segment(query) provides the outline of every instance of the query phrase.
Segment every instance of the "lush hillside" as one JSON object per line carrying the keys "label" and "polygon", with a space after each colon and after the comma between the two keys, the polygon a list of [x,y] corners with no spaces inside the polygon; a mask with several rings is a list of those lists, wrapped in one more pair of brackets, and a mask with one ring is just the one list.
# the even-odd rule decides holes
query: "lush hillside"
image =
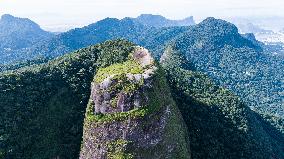
{"label": "lush hillside", "polygon": [[[83,119],[90,95],[93,78],[99,68],[113,68],[112,64],[118,66],[129,58],[129,53],[134,51],[135,45],[126,41],[110,41],[80,50],[43,64],[6,72],[0,74],[0,110],[0,136],[1,140],[0,153],[2,158],[78,158],[82,136],[83,126]],[[192,158],[252,158],[283,158],[283,134],[264,121],[262,117],[250,110],[239,98],[229,91],[216,85],[205,75],[195,71],[193,64],[188,62],[179,54],[175,54],[176,48],[167,49],[162,62],[168,76],[168,80],[171,85],[173,98],[179,107],[187,126],[191,146],[190,150]],[[93,120],[104,121],[100,115]],[[113,119],[106,116],[107,121]],[[119,86],[114,88],[126,88]],[[101,73],[102,77],[107,75]],[[145,132],[150,130],[145,128]],[[156,88],[162,89],[160,86]]]}
{"label": "lush hillside", "polygon": [[177,38],[175,42],[176,49],[183,53],[186,56],[188,60],[192,61],[198,70],[204,72],[214,79],[219,84],[233,91],[243,99],[251,107],[264,113],[271,113],[283,117],[284,113],[283,104],[283,93],[284,89],[283,80],[283,56],[275,56],[267,49],[255,43],[255,41],[242,36],[238,33],[238,29],[233,25],[225,21],[212,18],[208,18],[196,26],[191,28],[188,32]]}
{"label": "lush hillside", "polygon": [[86,48],[64,56],[48,63],[36,66],[23,68],[19,70],[3,73],[0,76],[0,111],[0,137],[1,141],[0,148],[1,156],[5,158],[54,158],[59,155],[62,158],[78,158],[82,133],[84,112],[90,95],[90,85],[95,73],[97,67],[104,67],[116,62],[124,60],[133,49],[133,44],[125,41],[114,41]]}
{"label": "lush hillside", "polygon": [[195,21],[194,21],[192,16],[186,18],[181,20],[171,20],[164,17],[160,15],[144,14],[141,15],[136,18],[133,18],[133,20],[139,23],[143,24],[147,26],[150,26],[159,28],[163,27],[180,26],[186,26],[195,25]]}
{"label": "lush hillside", "polygon": [[[240,35],[236,27],[228,22],[212,18],[209,18],[197,25],[189,27],[179,27],[157,28],[146,26],[141,23],[137,22],[137,18],[126,18],[121,20],[108,18],[85,27],[76,29],[70,31],[56,36],[50,40],[45,40],[28,49],[13,52],[13,61],[21,61],[11,65],[0,66],[1,70],[14,69],[32,63],[38,63],[46,60],[37,60],[40,59],[47,59],[57,57],[71,51],[110,39],[123,38],[131,41],[147,48],[152,52],[154,57],[159,59],[164,49],[169,42],[176,41],[178,49],[183,53],[195,64],[197,69],[207,74],[211,77],[218,83],[230,89],[239,95],[252,107],[263,113],[267,113],[281,117],[283,114],[283,104],[282,100],[284,87],[283,84],[283,55],[279,54],[274,54],[275,51],[279,53],[279,49],[272,46],[266,46],[256,41],[252,34]],[[147,17],[151,15],[143,15]]]}
{"label": "lush hillside", "polygon": [[0,72],[6,71],[11,70],[9,71],[13,70],[28,66],[39,64],[45,63],[48,62],[49,59],[48,58],[38,57],[39,58],[30,59],[32,60],[27,60],[19,61],[7,64],[0,64]]}
{"label": "lush hillside", "polygon": [[121,20],[108,18],[85,27],[72,30],[68,32],[58,35],[51,40],[43,41],[24,52],[20,52],[16,53],[17,57],[13,60],[27,59],[31,58],[32,60],[9,65],[1,66],[1,70],[14,69],[32,63],[38,63],[46,60],[40,60],[56,57],[71,51],[110,39],[120,38],[124,38],[147,48],[151,51],[156,59],[159,59],[168,43],[172,41],[176,41],[177,47],[186,57],[192,61],[198,70],[204,72],[214,79],[214,81],[233,91],[243,98],[251,108],[254,108],[264,114],[270,115],[282,118],[283,116],[283,76],[283,55],[279,54],[274,54],[275,51],[279,53],[279,49],[272,46],[266,46],[256,40],[252,34],[240,35],[236,27],[228,22],[212,18],[209,18],[197,25],[188,27],[178,27],[158,28],[148,27],[139,23],[135,22],[135,19],[127,18]]}
{"label": "lush hillside", "polygon": [[6,14],[1,17],[0,22],[0,55],[1,61],[0,63],[4,63],[7,61],[14,60],[12,59],[16,57],[16,55],[14,55],[14,51],[16,50],[28,48],[32,46],[38,42],[44,39],[47,39],[53,36],[52,34],[41,29],[39,25],[30,20],[26,18],[20,18],[14,17],[11,15]]}
{"label": "lush hillside", "polygon": [[[122,40],[110,41],[83,49],[80,48],[95,44],[111,39],[124,38],[147,48],[152,52],[155,58],[159,59],[166,49],[163,65],[167,72],[174,99],[181,111],[189,130],[192,158],[283,158],[283,111],[283,76],[283,56],[272,53],[275,48],[271,46],[267,47],[256,41],[252,35],[241,35],[233,24],[213,18],[209,18],[197,25],[193,26],[158,28],[146,26],[130,18],[126,18],[121,20],[108,18],[85,27],[73,30],[42,41],[29,48],[15,51],[9,60],[16,61],[25,61],[1,66],[1,71],[11,70],[0,74],[0,156],[7,158],[65,158],[77,158],[79,153],[85,109],[90,95],[90,86],[97,69],[125,61],[134,48],[134,44]],[[64,55],[49,62],[44,63],[48,59]],[[81,49],[70,54],[66,54],[77,49]],[[248,106],[254,110],[250,110]]]}
{"label": "lush hillside", "polygon": [[274,128],[266,122],[256,113],[251,110],[235,95],[227,89],[216,85],[212,80],[205,75],[195,70],[191,63],[187,61],[184,55],[177,51],[175,47],[168,47],[161,60],[163,66],[166,70],[174,98],[181,111],[188,128],[190,136],[192,157],[193,159],[226,158],[238,159],[239,158],[256,158],[260,159],[277,158],[279,159],[284,157],[284,134]]}

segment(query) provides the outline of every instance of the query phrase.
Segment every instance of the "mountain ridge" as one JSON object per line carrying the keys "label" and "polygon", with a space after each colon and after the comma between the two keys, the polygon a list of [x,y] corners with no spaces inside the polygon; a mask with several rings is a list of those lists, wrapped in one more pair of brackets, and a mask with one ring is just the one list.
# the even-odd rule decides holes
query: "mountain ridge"
{"label": "mountain ridge", "polygon": [[158,27],[158,28],[163,27],[180,26],[187,26],[194,25],[196,24],[194,20],[193,21],[193,16],[188,17],[181,20],[171,20],[164,17],[160,15],[146,14],[141,14],[136,18],[132,18],[133,20],[143,24],[147,26]]}
{"label": "mountain ridge", "polygon": [[[78,158],[83,131],[85,135],[82,144],[84,150],[92,151],[85,142],[92,132],[88,127],[83,128],[84,112],[93,112],[90,117],[85,113],[85,122],[89,117],[92,121],[93,126],[103,121],[109,121],[110,114],[104,114],[108,100],[97,100],[99,111],[94,111],[91,100],[95,100],[93,92],[101,93],[95,86],[102,86],[97,82],[108,76],[110,72],[129,70],[131,63],[128,58],[138,45],[149,49],[154,59],[162,63],[156,63],[170,85],[170,90],[165,101],[173,100],[179,109],[187,128],[191,155],[192,159],[215,158],[283,158],[284,154],[283,149],[284,145],[281,94],[283,87],[281,81],[283,73],[280,56],[271,56],[270,50],[256,41],[252,35],[240,35],[236,26],[223,20],[210,17],[199,24],[193,26],[173,27],[150,27],[136,22],[130,18],[121,19],[108,18],[83,28],[78,28],[37,43],[35,47],[23,50],[15,54],[19,56],[23,54],[29,58],[41,56],[49,60],[37,60],[11,67],[13,69],[0,72],[0,157],[13,158]],[[131,157],[127,148],[118,146],[119,150],[111,148],[114,152]],[[111,145],[129,145],[127,141],[114,139]],[[124,87],[129,85],[127,81],[115,86],[119,89],[124,88],[131,89],[137,87]],[[127,111],[118,113],[120,114],[114,118],[129,117]],[[150,83],[152,89],[161,88],[158,84]],[[115,134],[120,132],[119,130],[109,129]],[[101,133],[98,138],[110,133]],[[158,91],[153,97],[160,93],[169,91]],[[95,146],[94,151],[100,150]],[[110,103],[117,103],[115,99]],[[131,97],[125,96],[131,101]],[[88,143],[94,143],[91,139]],[[126,74],[131,78],[131,74]],[[100,126],[105,127],[104,123]],[[123,38],[119,40],[112,39]]]}
{"label": "mountain ridge", "polygon": [[[4,145],[0,145],[0,152],[9,158],[57,158],[78,158],[83,131],[89,131],[88,127],[83,128],[83,120],[85,111],[92,92],[90,86],[96,73],[108,77],[99,69],[109,69],[113,64],[119,65],[125,61],[137,46],[124,40],[106,41],[106,42],[75,51],[41,65],[31,66],[17,70],[0,73],[0,99],[1,110],[0,115],[1,125],[0,130]],[[207,76],[202,73],[194,71],[193,66],[185,60],[186,56],[181,58],[177,57],[166,59],[169,64],[161,63],[166,74],[167,80],[171,85],[171,93],[185,121],[189,133],[190,149],[192,158],[249,158],[253,157],[265,159],[274,156],[281,158],[284,154],[279,150],[283,145],[281,133],[277,137],[277,130],[271,127],[266,127],[262,118],[255,120],[252,113],[248,107],[240,101],[238,97],[228,90],[214,84]],[[95,117],[95,125],[105,120],[98,114],[99,120]],[[175,46],[167,52],[178,51]],[[176,60],[184,64],[176,63]],[[126,142],[114,142],[119,143],[123,144]],[[122,67],[119,71],[126,69]],[[128,88],[123,86],[118,88]],[[12,116],[8,114],[18,114]],[[161,93],[166,91],[157,91]],[[134,67],[126,67],[129,69]]]}
{"label": "mountain ridge", "polygon": [[[27,18],[18,18],[8,14],[6,14],[1,16],[0,23],[0,55],[1,61],[0,63],[3,64],[13,62],[19,58],[24,61],[28,55],[26,55],[27,49],[33,46],[40,41],[48,39],[54,36],[52,33],[42,30],[39,25],[32,21]],[[17,54],[18,50],[21,50],[21,54]]]}
{"label": "mountain ridge", "polygon": [[[281,61],[275,57],[268,55],[267,50],[264,45],[258,42],[250,35],[240,35],[236,26],[223,20],[216,19],[211,17],[206,19],[201,23],[194,26],[184,27],[177,27],[159,28],[147,27],[143,24],[137,23],[130,18],[125,18],[121,20],[113,18],[107,18],[98,22],[82,28],[72,30],[68,32],[58,35],[52,39],[41,43],[30,49],[22,51],[16,54],[17,58],[21,59],[26,57],[31,58],[36,58],[51,59],[59,56],[74,50],[111,39],[122,38],[127,39],[131,41],[147,48],[151,51],[156,59],[160,58],[167,44],[177,40],[177,43],[188,44],[186,48],[190,49],[192,53],[198,50],[205,54],[187,54],[187,50],[182,51],[191,59],[194,64],[199,66],[197,67],[211,75],[217,81],[221,79],[215,77],[213,69],[218,70],[222,70],[220,76],[224,76],[221,78],[227,78],[228,75],[225,75],[222,71],[230,71],[228,67],[222,69],[223,63],[218,59],[221,57],[228,58],[223,60],[237,59],[229,62],[235,65],[236,61],[244,63],[251,68],[255,64],[245,60],[247,60],[251,57],[255,62],[259,61],[261,66],[265,67],[265,72],[260,70],[260,76],[263,76],[260,82],[265,82],[265,78],[269,80],[271,75],[265,75],[265,77],[261,74],[274,74],[271,76],[276,76],[278,83],[281,83],[279,75],[269,67],[268,62],[271,65],[276,65],[275,67],[280,70],[281,66]],[[230,87],[240,95],[243,93],[233,85],[227,83],[222,83]],[[238,80],[242,82],[241,89],[247,85],[243,80],[244,79],[251,78],[240,75],[244,78]],[[281,92],[281,84],[279,88],[273,87],[267,89],[272,91]],[[281,104],[274,105],[275,101],[268,109],[271,107],[281,110]],[[261,99],[256,100],[258,101],[252,100],[253,105],[264,105],[259,102]],[[279,94],[275,96],[277,103],[281,102]],[[208,58],[211,59],[209,64],[203,61]],[[228,77],[234,84],[239,82]],[[238,53],[241,58],[229,53]],[[218,50],[227,54],[222,55]],[[12,66],[6,68],[16,68],[18,67]],[[259,89],[256,85],[253,89]],[[239,52],[246,52],[246,55]],[[192,42],[195,46],[190,46]],[[42,62],[47,60],[38,60]],[[242,70],[243,73],[248,71]],[[25,57],[21,57],[24,53]]]}

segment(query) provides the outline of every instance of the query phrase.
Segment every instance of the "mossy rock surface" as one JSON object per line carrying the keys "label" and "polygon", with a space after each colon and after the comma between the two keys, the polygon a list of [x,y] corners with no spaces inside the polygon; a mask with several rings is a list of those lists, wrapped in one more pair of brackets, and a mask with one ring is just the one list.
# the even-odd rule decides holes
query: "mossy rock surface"
{"label": "mossy rock surface", "polygon": [[179,159],[186,158],[190,158],[189,141],[186,133],[187,131],[180,114],[171,96],[170,90],[161,67],[155,63],[146,49],[137,47],[125,62],[118,63],[105,68],[99,69],[94,79],[91,90],[92,91],[86,114],[83,139],[80,157],[81,159],[94,158],[112,158],[116,159],[149,158],[175,158]]}

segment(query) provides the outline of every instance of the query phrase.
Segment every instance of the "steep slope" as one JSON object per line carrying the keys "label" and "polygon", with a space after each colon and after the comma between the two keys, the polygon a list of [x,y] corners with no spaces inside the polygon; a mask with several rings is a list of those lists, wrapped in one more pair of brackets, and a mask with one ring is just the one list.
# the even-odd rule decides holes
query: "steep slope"
{"label": "steep slope", "polygon": [[[84,113],[91,94],[95,88],[90,89],[91,83],[94,76],[98,76],[103,69],[111,68],[118,63],[123,63],[129,59],[129,54],[133,52],[137,47],[126,41],[118,40],[116,41],[110,41],[83,49],[77,51],[41,65],[37,65],[3,73],[0,74],[0,136],[1,140],[0,147],[0,158],[7,158],[78,158],[78,156],[82,135]],[[129,114],[139,115],[145,113],[144,117],[132,121],[132,123],[139,123],[137,127],[133,126],[132,129],[137,135],[143,138],[142,132],[146,135],[152,134],[152,138],[145,141],[145,147],[133,146],[135,154],[160,157],[169,156],[179,156],[176,158],[189,158],[188,137],[187,139],[186,130],[182,123],[182,119],[173,101],[162,72],[157,64],[152,65],[148,65],[143,69],[158,68],[147,82],[146,78],[142,81],[147,85],[129,85],[128,91],[134,88],[147,90],[148,94],[141,95],[140,104],[149,104],[149,106],[142,109],[140,113],[134,110],[127,112],[122,112],[122,116],[115,116],[115,119],[127,118]],[[89,110],[87,113],[92,121],[96,120],[101,121],[112,119],[101,115],[92,117]],[[135,139],[132,133],[126,134],[128,140]],[[144,140],[141,142],[136,140],[135,144],[144,144]],[[85,123],[85,135],[89,133]],[[143,101],[144,97],[148,97],[149,101]],[[96,125],[96,122],[91,122],[90,125]],[[120,131],[112,131],[119,135]],[[118,140],[117,144],[121,144],[122,140]],[[127,99],[129,94],[124,97]],[[154,84],[152,88],[150,84]],[[160,99],[161,95],[165,95]]]}
{"label": "steep slope", "polygon": [[113,159],[122,158],[151,158],[155,159],[160,158],[190,158],[187,136],[187,129],[185,129],[182,118],[173,100],[166,80],[162,71],[146,49],[137,47],[125,62],[112,65],[108,67],[99,69],[92,84],[91,93],[86,115],[81,153],[80,159],[103,158]]}
{"label": "steep slope", "polygon": [[134,21],[138,22],[147,26],[155,27],[159,28],[164,27],[181,26],[186,26],[195,25],[195,21],[194,21],[192,16],[181,20],[171,20],[164,17],[160,15],[144,14],[142,14],[136,18],[133,18]]}
{"label": "steep slope", "polygon": [[[27,50],[22,54],[18,54],[17,59],[27,59],[23,55],[33,58],[43,55],[47,57],[56,57],[65,53],[69,50],[75,49],[112,38],[125,37],[149,48],[154,56],[158,59],[168,43],[174,42],[172,50],[179,52],[192,63],[184,63],[182,67],[185,71],[173,70],[177,73],[168,79],[174,87],[174,98],[180,109],[190,131],[191,143],[193,158],[218,158],[217,153],[224,157],[226,153],[235,157],[245,157],[253,155],[259,158],[266,157],[283,158],[281,147],[283,147],[283,58],[270,54],[260,46],[254,44],[250,38],[241,36],[234,25],[218,19],[210,18],[195,26],[187,27],[175,27],[158,29],[145,27],[141,29],[138,24],[129,19],[120,20],[114,19],[108,19],[82,29],[76,29]],[[91,82],[99,67],[107,67],[115,63],[121,63],[127,59],[129,53],[133,51],[134,45],[124,41],[109,42],[84,49],[39,66],[28,67],[0,74],[0,155],[10,158],[77,158],[79,150],[85,108],[89,99]],[[249,110],[241,101],[245,101],[249,106],[265,113],[266,120],[270,120],[282,133],[277,130],[255,113]],[[218,84],[235,92],[241,96],[241,100],[225,89],[219,88],[207,77],[191,70],[196,70],[206,73]]]}
{"label": "steep slope", "polygon": [[283,109],[282,94],[284,87],[282,80],[284,75],[282,70],[283,66],[283,57],[274,54],[275,49],[264,47],[254,40],[251,35],[246,35],[242,37],[235,26],[224,21],[212,18],[208,18],[198,25],[189,27],[153,28],[148,27],[136,22],[130,18],[126,18],[122,20],[108,18],[80,29],[75,29],[57,36],[51,40],[44,41],[28,49],[13,52],[13,58],[9,61],[20,61],[32,58],[31,62],[22,62],[12,65],[0,66],[1,70],[14,69],[26,65],[40,62],[50,58],[53,58],[77,49],[110,39],[121,38],[127,39],[147,48],[153,53],[153,57],[157,59],[161,56],[167,43],[176,39],[176,43],[180,46],[176,47],[189,58],[196,66],[199,71],[202,71],[209,75],[219,84],[223,85],[235,92],[247,101],[247,104],[263,113],[268,113],[279,117],[283,116]]}
{"label": "steep slope", "polygon": [[245,38],[238,33],[238,29],[232,24],[225,21],[212,18],[208,18],[196,26],[189,29],[190,30],[176,39],[175,42],[176,49],[186,56],[188,60],[194,63],[197,70],[204,72],[212,78],[219,84],[230,89],[246,101],[249,106],[264,113],[271,113],[277,116],[284,116],[283,101],[283,96],[282,92],[284,91],[283,78],[283,57],[279,56],[275,56],[268,50],[255,43],[253,40]]}
{"label": "steep slope", "polygon": [[30,20],[26,18],[20,18],[14,17],[11,15],[6,14],[1,16],[0,23],[0,53],[1,63],[3,63],[7,60],[11,60],[11,59],[16,56],[12,54],[14,50],[22,49],[30,47],[39,41],[45,39],[49,38],[53,36],[52,34],[41,29],[39,25]]}
{"label": "steep slope", "polygon": [[1,158],[27,158],[31,159],[46,158],[54,158],[58,157],[63,159],[78,158],[81,143],[84,113],[89,99],[91,82],[95,74],[98,67],[106,67],[115,63],[125,61],[129,53],[133,51],[135,45],[125,41],[117,40],[82,49],[49,62],[45,64],[28,67],[0,74],[0,154]]}
{"label": "steep slope", "polygon": [[[161,56],[167,43],[174,40],[178,44],[177,48],[189,58],[196,66],[198,70],[204,72],[214,79],[217,83],[225,86],[239,95],[252,107],[263,113],[268,113],[279,117],[283,116],[283,110],[282,93],[284,89],[283,80],[283,56],[274,54],[275,50],[262,46],[249,35],[241,36],[235,26],[225,21],[212,18],[208,18],[198,25],[189,27],[153,28],[147,27],[129,18],[121,20],[109,18],[83,28],[72,30],[57,36],[51,40],[42,42],[34,47],[19,52],[15,51],[13,61],[28,59],[41,59],[36,61],[45,61],[46,58],[53,58],[77,49],[110,39],[121,38],[125,38],[149,49],[157,59]],[[30,63],[30,61],[11,66],[0,66],[3,70],[16,68]]]}
{"label": "steep slope", "polygon": [[284,135],[266,122],[256,113],[252,111],[236,96],[228,90],[217,85],[205,75],[195,70],[191,63],[188,62],[183,54],[175,50],[175,46],[172,46],[167,48],[161,60],[163,66],[167,73],[167,77],[170,83],[174,98],[183,115],[185,121],[189,129],[191,149],[193,159],[220,159],[224,158],[237,159],[241,158],[246,159],[254,158],[263,159],[275,158],[279,159],[284,157]]}
{"label": "steep slope", "polygon": [[[137,48],[134,44],[121,40],[107,42],[79,50],[44,64],[6,72],[0,74],[0,157],[5,158],[79,158],[80,145],[83,134],[83,122],[85,110],[88,104],[84,129],[84,135],[81,152],[81,158],[88,158],[88,155],[103,155],[133,157],[146,155],[147,158],[156,157],[178,156],[177,158],[187,158],[190,151],[192,158],[249,158],[283,158],[283,134],[266,122],[257,114],[253,112],[240,101],[238,97],[227,90],[217,86],[206,76],[195,71],[193,63],[188,63],[182,54],[172,55],[178,50],[174,47],[169,49],[162,59],[163,66],[167,73],[167,78],[171,85],[170,92],[165,80],[162,69],[158,64],[150,65],[144,68],[129,59]],[[127,79],[130,74],[125,77],[124,73],[140,74],[154,67],[158,68],[153,75],[147,78],[151,81],[143,80],[143,85]],[[99,91],[98,86],[102,86],[101,80],[107,79],[114,82],[109,85],[110,92],[103,90]],[[189,140],[186,134],[175,103],[179,108],[188,128]],[[132,130],[124,133],[122,129],[117,130],[110,126],[117,128],[125,128],[128,121],[130,125],[125,130]],[[144,140],[140,142],[135,139],[145,136],[149,135],[149,140]],[[113,77],[109,78],[113,74],[118,74],[121,79]],[[133,94],[123,94],[124,91],[134,91]],[[100,93],[106,94],[104,98],[98,99]],[[99,151],[98,143],[102,143],[102,152]],[[282,123],[276,118],[272,119],[276,122]],[[142,95],[136,101],[137,94]],[[128,111],[121,113],[121,108]],[[124,107],[115,107],[115,103],[119,105]],[[190,142],[190,149],[188,149],[188,139]],[[168,152],[167,145],[172,148]],[[109,99],[107,93],[112,93]],[[109,107],[109,103],[114,105],[114,107]],[[166,115],[169,110],[172,115]],[[149,145],[149,141],[156,141]],[[101,142],[105,139],[110,142]],[[95,136],[91,133],[101,134]],[[138,108],[134,109],[134,103]],[[116,99],[116,94],[120,97]],[[128,104],[133,102],[133,106]]]}

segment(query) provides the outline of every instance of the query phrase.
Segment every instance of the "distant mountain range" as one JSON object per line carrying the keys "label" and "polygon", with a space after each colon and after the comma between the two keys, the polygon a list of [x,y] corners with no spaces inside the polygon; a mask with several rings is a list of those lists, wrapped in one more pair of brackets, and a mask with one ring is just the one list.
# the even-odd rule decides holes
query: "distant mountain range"
{"label": "distant mountain range", "polygon": [[[27,59],[28,55],[26,50],[32,47],[36,44],[41,41],[44,41],[53,37],[54,36],[52,33],[42,30],[39,25],[32,21],[26,18],[18,18],[8,14],[6,14],[1,16],[0,23],[0,58],[1,60],[0,64],[23,60]],[[16,53],[21,52],[18,54]],[[16,56],[21,56],[19,57]]]}
{"label": "distant mountain range", "polygon": [[240,23],[236,26],[241,30],[238,30],[242,33],[254,33],[257,40],[261,41],[267,44],[274,43],[284,43],[284,33],[281,32],[281,29],[280,31],[276,31],[263,29],[260,27],[251,23]]}
{"label": "distant mountain range", "polygon": [[[14,60],[12,61],[32,60],[36,59],[35,62],[28,61],[27,64],[46,61],[45,59],[52,59],[78,49],[109,40],[121,38],[126,39],[149,49],[153,54],[156,59],[160,58],[166,46],[173,41],[184,39],[185,41],[179,42],[182,46],[185,45],[183,52],[197,67],[201,71],[205,71],[222,84],[238,92],[242,90],[239,95],[243,95],[242,91],[249,89],[242,89],[248,84],[246,78],[256,78],[243,73],[245,72],[256,72],[261,78],[257,76],[258,82],[265,82],[269,79],[273,82],[277,82],[278,87],[272,87],[272,85],[267,85],[269,91],[263,91],[264,84],[257,84],[249,87],[257,90],[261,89],[264,96],[272,94],[272,92],[280,92],[284,89],[281,85],[281,74],[277,73],[281,71],[281,58],[275,57],[269,55],[270,50],[266,50],[262,44],[256,41],[253,36],[242,36],[238,33],[238,29],[233,24],[211,18],[206,19],[198,25],[190,26],[161,27],[156,22],[156,27],[145,25],[137,21],[142,17],[166,19],[160,16],[152,15],[141,15],[140,18],[125,18],[120,20],[113,18],[107,18],[82,28],[73,29],[67,32],[57,35],[45,40],[43,40],[28,48],[17,50],[10,54],[8,59]],[[283,115],[284,111],[281,107],[281,94],[274,94],[270,100],[264,98],[256,99],[251,92],[251,96],[245,95],[244,98],[249,98],[252,107],[260,107],[264,110],[274,108],[279,113]],[[232,70],[238,77],[233,78],[227,74]],[[18,63],[14,66],[10,66],[6,68],[15,68],[26,64]],[[234,65],[237,67],[233,70],[223,64]],[[256,61],[261,67],[254,69]],[[221,64],[221,57],[228,62]],[[224,58],[223,52],[227,50],[227,54]],[[252,67],[249,71],[244,65]],[[227,58],[236,59],[229,62]],[[2,62],[5,61],[5,56],[2,56]],[[246,52],[244,57],[240,52]],[[240,59],[234,55],[240,54]],[[264,107],[265,104],[272,105],[268,107]],[[274,64],[274,67],[269,67]],[[188,50],[192,51],[190,54]],[[216,73],[217,69],[219,73]]]}
{"label": "distant mountain range", "polygon": [[170,20],[160,15],[144,14],[143,14],[135,18],[131,18],[135,21],[138,22],[147,26],[158,27],[162,27],[179,26],[186,26],[195,25],[195,20],[194,22],[193,16],[191,16],[182,20]]}
{"label": "distant mountain range", "polygon": [[0,64],[21,61],[26,59],[28,60],[40,57],[55,57],[74,50],[111,39],[122,38],[126,38],[138,43],[144,38],[144,34],[150,30],[153,30],[157,28],[173,26],[188,26],[196,24],[195,23],[192,16],[183,20],[170,20],[158,15],[144,14],[136,18],[125,18],[121,20],[114,18],[107,18],[82,28],[73,29],[67,32],[58,35],[54,35],[48,32],[43,31],[37,24],[28,19],[14,17],[10,15],[3,15],[0,25],[2,24],[3,26],[0,31],[0,40],[3,39],[2,47],[0,47],[0,57],[2,60]]}
{"label": "distant mountain range", "polygon": [[244,17],[237,17],[225,18],[225,20],[229,21],[235,24],[246,24],[251,23],[258,26],[263,29],[268,30],[278,31],[282,29],[284,25],[284,17],[278,16],[246,16],[248,17],[242,16]]}
{"label": "distant mountain range", "polygon": [[[283,18],[281,17],[272,17],[268,18],[262,18],[264,19],[257,18],[253,19],[253,18],[244,19],[240,18],[233,18],[229,20],[234,23],[239,29],[240,33],[254,33],[257,40],[261,41],[267,44],[279,44],[283,45],[284,43],[284,35],[281,30],[281,29],[284,24]],[[263,29],[265,28],[270,28],[268,29]]]}
{"label": "distant mountain range", "polygon": [[41,29],[39,25],[32,21],[26,18],[18,18],[8,14],[2,15],[2,16],[0,20],[0,49],[10,50],[14,50],[19,49],[30,47],[36,43],[42,40],[47,39],[53,36],[52,34]]}
{"label": "distant mountain range", "polygon": [[246,24],[242,23],[237,24],[235,25],[240,29],[238,30],[242,33],[255,33],[253,34],[258,33],[271,33],[274,31],[270,30],[267,30],[263,29],[260,27],[251,23],[244,23]]}

